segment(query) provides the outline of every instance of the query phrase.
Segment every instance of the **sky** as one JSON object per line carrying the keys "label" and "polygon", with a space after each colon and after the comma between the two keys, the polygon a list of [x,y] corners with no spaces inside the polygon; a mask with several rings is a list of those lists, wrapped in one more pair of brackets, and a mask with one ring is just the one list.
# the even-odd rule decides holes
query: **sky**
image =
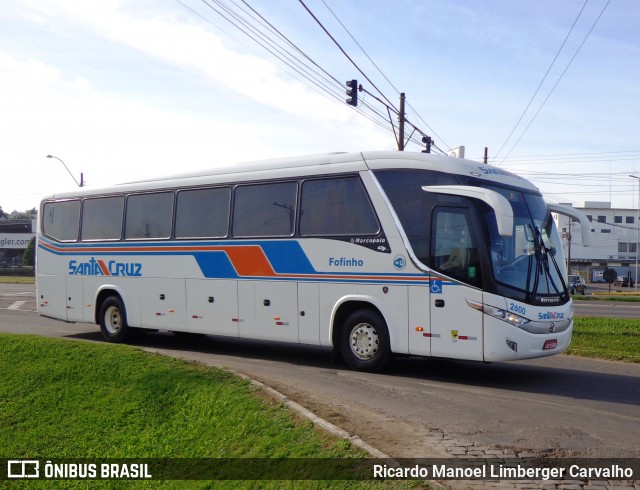
{"label": "sky", "polygon": [[[82,172],[86,185],[94,187],[238,162],[339,151],[392,150],[398,148],[385,106],[399,107],[399,91],[406,94],[408,120],[433,140],[443,152],[464,145],[466,158],[482,161],[485,146],[491,163],[531,179],[550,200],[582,206],[585,201],[611,202],[614,207],[637,208],[640,180],[629,177],[640,170],[640,3],[634,0],[393,0],[100,0],[3,0],[0,11],[0,205],[5,212],[35,208],[43,195],[74,188]],[[244,33],[258,22],[258,13],[289,41],[279,41],[304,61],[285,64]],[[354,79],[363,85],[358,109],[345,104],[344,81]],[[248,24],[227,22],[241,8],[254,16]],[[424,148],[411,142],[406,151],[420,151]],[[310,68],[322,70],[322,75],[310,75]]]}

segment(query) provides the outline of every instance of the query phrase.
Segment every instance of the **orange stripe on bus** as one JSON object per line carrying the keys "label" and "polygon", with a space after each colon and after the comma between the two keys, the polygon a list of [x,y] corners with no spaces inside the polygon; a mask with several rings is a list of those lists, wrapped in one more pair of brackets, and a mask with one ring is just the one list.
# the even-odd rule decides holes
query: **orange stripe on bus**
{"label": "orange stripe on bus", "polygon": [[106,265],[103,260],[98,260],[97,262],[102,271],[105,276],[110,276],[111,274],[108,269]]}
{"label": "orange stripe on bus", "polygon": [[224,249],[231,261],[239,276],[276,276],[275,272],[263,251],[261,247],[257,246],[238,246],[234,247],[228,247]]}

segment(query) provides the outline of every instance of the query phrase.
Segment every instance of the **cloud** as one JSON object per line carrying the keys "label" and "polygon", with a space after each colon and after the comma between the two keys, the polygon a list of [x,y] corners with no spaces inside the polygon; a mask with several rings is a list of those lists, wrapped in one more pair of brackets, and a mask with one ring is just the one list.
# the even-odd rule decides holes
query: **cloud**
{"label": "cloud", "polygon": [[[77,179],[82,171],[89,185],[100,185],[231,162],[346,149],[393,147],[391,136],[386,145],[380,142],[380,130],[345,106],[326,99],[278,71],[275,66],[261,58],[236,52],[224,45],[216,34],[181,12],[160,9],[158,2],[130,3],[107,0],[90,4],[64,1],[9,3],[0,20],[11,27],[17,26],[31,40],[17,50],[7,44],[0,54],[0,88],[5,116],[0,119],[0,131],[3,136],[0,158],[9,163],[8,177],[0,183],[0,203],[5,209],[34,207],[42,195],[75,185],[60,163],[45,158],[48,153],[62,158]],[[145,77],[159,77],[153,87]]]}
{"label": "cloud", "polygon": [[[202,25],[197,18],[191,19],[188,14],[159,9],[156,2],[149,2],[136,5],[136,10],[132,10],[128,3],[115,0],[103,0],[92,4],[90,9],[82,2],[53,2],[57,10],[56,15],[67,28],[83,31],[86,36],[98,36],[110,42],[133,48],[164,63],[205,76],[215,83],[221,84],[233,91],[277,110],[314,119],[328,119],[343,122],[353,117],[353,113],[336,103],[330,112],[326,110],[328,99],[291,78],[272,63],[259,56],[249,55],[227,47],[211,27]],[[303,101],[303,103],[291,103],[291,101]]]}

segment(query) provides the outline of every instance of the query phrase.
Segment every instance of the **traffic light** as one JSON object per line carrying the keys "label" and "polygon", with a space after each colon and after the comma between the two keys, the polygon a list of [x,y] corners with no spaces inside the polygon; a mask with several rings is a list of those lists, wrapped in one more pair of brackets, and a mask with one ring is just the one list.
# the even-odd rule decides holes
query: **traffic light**
{"label": "traffic light", "polygon": [[357,80],[350,80],[346,82],[346,92],[347,97],[346,101],[348,105],[357,106],[358,100],[358,87]]}
{"label": "traffic light", "polygon": [[422,142],[425,143],[426,147],[426,149],[421,151],[424,153],[430,153],[431,151],[432,140],[431,137],[427,136],[423,136],[422,138]]}

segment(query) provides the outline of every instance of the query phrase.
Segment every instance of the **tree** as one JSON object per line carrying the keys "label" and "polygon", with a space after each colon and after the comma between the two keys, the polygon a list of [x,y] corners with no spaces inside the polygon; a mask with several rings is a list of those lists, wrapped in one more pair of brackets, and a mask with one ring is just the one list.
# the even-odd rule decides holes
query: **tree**
{"label": "tree", "polygon": [[35,266],[35,237],[31,239],[31,240],[27,248],[25,249],[22,260],[22,264],[25,266]]}
{"label": "tree", "polygon": [[8,218],[8,214],[3,211],[2,206],[0,206],[0,219],[5,218],[5,219]]}
{"label": "tree", "polygon": [[35,217],[37,213],[36,208],[31,208],[33,209],[22,212],[16,212],[12,213],[13,217],[13,219],[31,219]]}

